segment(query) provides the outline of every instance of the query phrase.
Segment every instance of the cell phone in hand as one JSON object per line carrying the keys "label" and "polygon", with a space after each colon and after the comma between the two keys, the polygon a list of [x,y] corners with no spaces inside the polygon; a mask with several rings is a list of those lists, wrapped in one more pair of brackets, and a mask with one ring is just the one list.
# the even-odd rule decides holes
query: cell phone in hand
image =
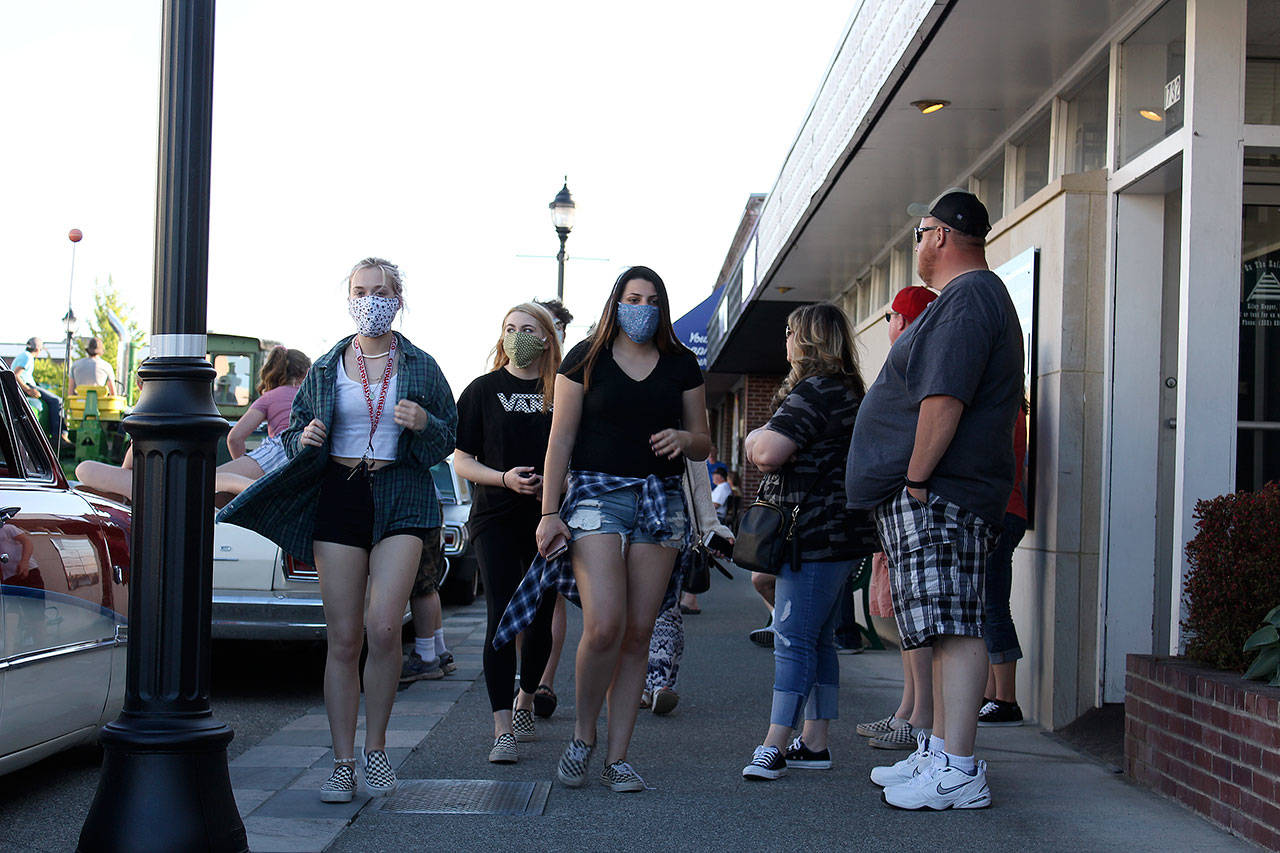
{"label": "cell phone in hand", "polygon": [[569,545],[568,539],[562,536],[554,540],[552,544],[551,549],[547,557],[548,560],[554,560],[566,553],[568,549]]}
{"label": "cell phone in hand", "polygon": [[732,559],[733,544],[726,538],[713,531],[708,531],[704,537],[703,545],[717,555],[727,559]]}

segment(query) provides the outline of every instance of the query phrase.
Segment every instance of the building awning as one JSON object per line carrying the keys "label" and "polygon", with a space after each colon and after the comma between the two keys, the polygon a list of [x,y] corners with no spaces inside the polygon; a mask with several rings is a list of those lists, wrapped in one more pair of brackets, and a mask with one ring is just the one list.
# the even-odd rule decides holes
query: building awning
{"label": "building awning", "polygon": [[699,366],[702,370],[707,371],[707,332],[709,323],[719,298],[722,288],[717,288],[704,300],[673,323],[673,327],[678,339],[697,356]]}

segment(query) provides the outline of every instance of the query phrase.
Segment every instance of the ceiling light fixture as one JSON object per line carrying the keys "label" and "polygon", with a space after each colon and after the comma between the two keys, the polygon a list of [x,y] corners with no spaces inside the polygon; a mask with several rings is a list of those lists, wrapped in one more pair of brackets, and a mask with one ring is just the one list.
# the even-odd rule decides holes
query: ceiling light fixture
{"label": "ceiling light fixture", "polygon": [[1138,109],[1139,116],[1153,122],[1163,122],[1163,117],[1159,111],[1149,108]]}
{"label": "ceiling light fixture", "polygon": [[922,114],[927,115],[938,111],[951,104],[949,101],[938,99],[928,99],[926,100],[919,100],[911,102],[911,106],[916,107]]}
{"label": "ceiling light fixture", "polygon": [[778,286],[777,289],[780,294],[785,294],[795,288],[788,286]]}

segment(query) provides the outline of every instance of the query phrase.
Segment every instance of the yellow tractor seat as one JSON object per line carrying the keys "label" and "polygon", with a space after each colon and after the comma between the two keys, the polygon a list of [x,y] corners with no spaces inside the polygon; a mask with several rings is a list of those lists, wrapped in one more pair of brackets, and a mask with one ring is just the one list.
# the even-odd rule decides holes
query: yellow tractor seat
{"label": "yellow tractor seat", "polygon": [[102,421],[120,421],[126,413],[127,401],[124,396],[116,394],[114,389],[107,386],[80,386],[68,400],[67,418],[72,425],[85,419],[87,409],[89,416],[95,416]]}

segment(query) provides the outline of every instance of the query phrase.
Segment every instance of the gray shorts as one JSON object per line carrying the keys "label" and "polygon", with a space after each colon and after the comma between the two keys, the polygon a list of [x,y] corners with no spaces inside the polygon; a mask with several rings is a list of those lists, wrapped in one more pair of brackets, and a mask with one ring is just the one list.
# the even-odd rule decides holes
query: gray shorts
{"label": "gray shorts", "polygon": [[945,635],[982,637],[985,565],[995,540],[994,528],[978,516],[931,492],[925,505],[902,490],[873,511],[877,529],[887,557],[894,613],[904,650],[929,645],[934,637]]}

